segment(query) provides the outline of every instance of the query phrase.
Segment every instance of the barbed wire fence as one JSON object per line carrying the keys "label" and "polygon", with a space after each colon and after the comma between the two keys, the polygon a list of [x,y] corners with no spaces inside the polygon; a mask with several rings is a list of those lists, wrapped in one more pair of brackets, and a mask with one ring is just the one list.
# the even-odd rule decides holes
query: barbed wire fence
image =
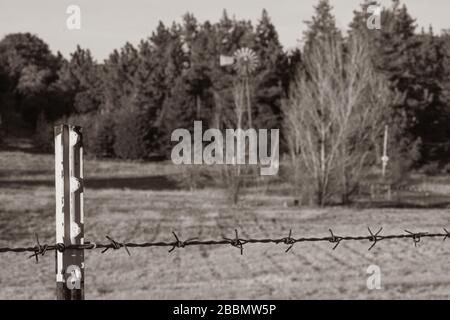
{"label": "barbed wire fence", "polygon": [[441,233],[413,232],[407,230],[402,234],[381,235],[382,227],[375,233],[368,227],[368,235],[351,235],[341,236],[335,235],[331,228],[329,231],[331,236],[321,237],[304,237],[296,238],[292,236],[292,230],[290,230],[288,236],[279,238],[245,238],[239,237],[238,229],[235,229],[235,238],[229,238],[225,237],[215,240],[198,240],[198,238],[192,238],[182,241],[175,232],[171,232],[175,241],[163,242],[165,241],[153,242],[120,242],[107,235],[106,238],[109,242],[105,243],[94,243],[88,242],[84,244],[64,245],[64,243],[48,244],[40,244],[38,235],[36,233],[36,245],[31,247],[0,247],[0,253],[4,253],[13,252],[17,253],[32,252],[29,258],[35,257],[37,264],[39,261],[38,256],[43,256],[50,251],[56,251],[63,252],[66,250],[89,250],[102,249],[101,253],[104,253],[110,249],[117,250],[123,248],[130,257],[131,255],[130,248],[171,247],[168,251],[170,253],[179,248],[184,248],[190,246],[209,246],[230,245],[239,249],[242,256],[244,249],[244,245],[253,244],[283,244],[288,246],[285,250],[286,253],[290,251],[296,243],[307,242],[328,242],[333,244],[332,250],[335,250],[341,242],[362,242],[366,241],[370,242],[369,251],[378,243],[382,241],[397,239],[412,239],[415,247],[420,242],[422,238],[442,238],[443,241],[450,237],[450,233],[445,227]]}
{"label": "barbed wire fence", "polygon": [[424,238],[440,238],[444,241],[450,237],[449,231],[444,227],[442,232],[435,233],[425,232],[413,232],[405,229],[403,233],[383,235],[381,227],[374,233],[369,227],[364,235],[337,235],[329,228],[329,235],[320,237],[294,237],[291,229],[287,235],[276,238],[260,238],[240,237],[237,229],[234,230],[234,236],[230,238],[223,236],[208,240],[201,240],[197,238],[190,238],[184,241],[174,232],[172,231],[173,241],[133,242],[121,242],[108,235],[106,236],[107,242],[102,243],[86,242],[84,236],[84,204],[83,197],[84,189],[83,166],[83,149],[81,128],[69,125],[55,126],[55,190],[56,206],[55,210],[56,240],[53,244],[40,244],[39,235],[35,234],[36,242],[34,246],[13,247],[5,246],[0,248],[0,254],[7,253],[29,253],[28,258],[34,258],[37,264],[40,257],[51,251],[55,252],[56,276],[56,299],[61,300],[79,300],[84,299],[84,270],[85,266],[84,255],[85,250],[99,250],[104,253],[110,250],[124,249],[128,255],[132,255],[130,249],[137,249],[155,247],[167,247],[169,253],[179,249],[194,246],[231,246],[239,249],[242,256],[244,249],[257,244],[272,244],[285,246],[285,252],[289,252],[297,243],[308,242],[330,242],[334,251],[343,242],[368,242],[368,250],[372,249],[377,243],[397,239],[412,239],[414,247]]}

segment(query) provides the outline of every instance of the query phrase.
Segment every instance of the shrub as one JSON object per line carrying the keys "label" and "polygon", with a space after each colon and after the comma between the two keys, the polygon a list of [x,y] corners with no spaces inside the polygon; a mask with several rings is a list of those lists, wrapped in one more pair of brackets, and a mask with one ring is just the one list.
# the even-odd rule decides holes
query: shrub
{"label": "shrub", "polygon": [[437,162],[433,162],[423,165],[421,169],[426,175],[433,176],[441,174],[443,170],[442,171],[441,165]]}
{"label": "shrub", "polygon": [[150,148],[151,130],[150,122],[146,115],[143,113],[135,111],[124,110],[119,112],[117,115],[117,119],[115,129],[114,154],[123,159],[128,159],[132,160],[139,159],[146,159],[150,154]]}
{"label": "shrub", "polygon": [[92,129],[93,131],[90,137],[89,145],[91,153],[97,157],[105,158],[114,157],[115,129],[115,124],[114,115],[107,113],[109,114],[102,114],[98,115],[95,119],[94,124]]}

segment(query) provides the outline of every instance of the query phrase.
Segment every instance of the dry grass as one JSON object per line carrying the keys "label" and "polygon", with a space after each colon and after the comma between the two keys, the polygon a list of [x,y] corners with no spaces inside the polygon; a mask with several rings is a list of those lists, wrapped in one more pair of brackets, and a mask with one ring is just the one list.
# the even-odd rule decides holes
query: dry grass
{"label": "dry grass", "polygon": [[[370,298],[450,298],[450,244],[438,239],[425,239],[416,249],[411,241],[380,242],[372,251],[366,251],[370,244],[343,243],[333,252],[329,243],[300,243],[286,254],[284,245],[248,245],[241,256],[238,249],[230,247],[190,247],[169,253],[163,248],[134,249],[130,259],[124,251],[104,253],[88,251],[86,255],[86,297],[90,299],[106,298],[117,299],[169,299],[174,298],[211,299],[259,298],[263,299]],[[85,165],[87,184],[85,193],[86,239],[92,241],[104,241],[104,235],[108,234],[121,241],[171,240],[171,231],[175,230],[182,238],[197,237],[204,239],[232,236],[234,227],[243,230],[242,235],[256,237],[285,236],[292,227],[295,236],[327,235],[328,228],[332,227],[336,234],[365,233],[366,228],[384,226],[384,233],[401,232],[406,228],[415,231],[439,231],[450,222],[447,209],[367,209],[363,210],[344,208],[310,209],[283,206],[288,196],[255,193],[244,197],[240,207],[230,207],[219,190],[203,190],[192,192],[176,189],[171,177],[178,172],[168,164],[145,164],[109,161],[87,161]],[[38,232],[42,241],[54,242],[54,212],[53,157],[49,155],[30,154],[17,151],[2,151],[0,155],[0,245],[32,245],[34,232]],[[44,256],[37,265],[22,254],[7,253],[0,256],[0,299],[43,298],[53,299],[55,282],[53,255]],[[380,265],[382,274],[382,290],[371,291],[366,288],[366,268],[372,264]]]}

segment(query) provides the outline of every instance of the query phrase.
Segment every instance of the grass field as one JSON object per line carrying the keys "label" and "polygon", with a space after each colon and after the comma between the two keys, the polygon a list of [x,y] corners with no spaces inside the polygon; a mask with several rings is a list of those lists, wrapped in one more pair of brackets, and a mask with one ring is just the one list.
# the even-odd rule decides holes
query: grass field
{"label": "grass field", "polygon": [[[367,250],[371,243],[341,243],[334,252],[330,243],[297,243],[289,253],[284,253],[285,245],[247,245],[242,256],[234,247],[188,247],[169,254],[166,248],[131,249],[131,258],[122,250],[101,254],[99,250],[86,252],[86,299],[139,299],[237,299],[258,298],[262,299],[373,298],[450,298],[450,242],[444,242],[440,239],[423,239],[416,249],[411,239],[381,242],[371,251]],[[184,239],[195,237],[203,239],[233,237],[234,228],[241,230],[241,236],[266,237],[283,237],[292,228],[295,236],[327,236],[330,226],[336,234],[366,234],[367,227],[374,229],[383,226],[385,234],[403,232],[404,228],[413,231],[440,231],[450,224],[448,209],[362,209],[337,207],[322,209],[313,209],[283,206],[289,199],[288,194],[260,194],[256,191],[244,196],[239,206],[230,206],[221,191],[208,189],[191,192],[176,188],[176,169],[167,164],[144,164],[127,162],[87,160],[85,164],[86,187],[85,199],[86,241],[104,242],[107,234],[120,241],[172,240],[171,232],[175,231]],[[0,246],[34,245],[34,232],[38,232],[42,242],[54,243],[54,197],[53,156],[34,153],[25,148],[0,151]],[[53,299],[55,283],[53,254],[46,254],[37,265],[23,254],[0,254],[0,299]],[[380,265],[382,276],[382,290],[367,290],[367,267],[372,264]]]}

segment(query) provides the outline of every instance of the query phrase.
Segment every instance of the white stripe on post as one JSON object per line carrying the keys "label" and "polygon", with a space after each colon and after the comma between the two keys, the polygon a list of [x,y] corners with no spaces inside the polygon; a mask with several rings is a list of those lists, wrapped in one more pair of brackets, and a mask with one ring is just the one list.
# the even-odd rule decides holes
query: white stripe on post
{"label": "white stripe on post", "polygon": [[[62,243],[65,247],[72,245],[84,244],[84,223],[83,200],[83,151],[81,127],[66,125],[55,126],[55,166],[56,222],[56,243]],[[79,250],[67,249],[62,252],[56,251],[56,266],[57,300],[79,300],[84,299],[84,250]]]}

